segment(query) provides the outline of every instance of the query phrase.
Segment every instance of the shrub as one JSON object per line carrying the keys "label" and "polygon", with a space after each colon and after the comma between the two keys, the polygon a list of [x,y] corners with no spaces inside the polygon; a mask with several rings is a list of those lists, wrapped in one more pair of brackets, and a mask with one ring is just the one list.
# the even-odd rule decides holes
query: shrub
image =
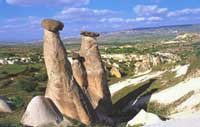
{"label": "shrub", "polygon": [[11,101],[11,105],[10,103],[12,110],[13,110],[17,109],[23,106],[24,104],[24,102],[22,98],[18,96],[13,96],[15,97],[10,97],[9,100]]}
{"label": "shrub", "polygon": [[37,74],[34,76],[35,80],[39,81],[40,82],[46,81],[48,78],[47,74],[45,73],[41,73]]}
{"label": "shrub", "polygon": [[15,84],[18,90],[23,90],[29,92],[30,92],[34,91],[37,85],[38,84],[34,83],[34,79],[31,77],[23,77],[19,79],[18,79]]}
{"label": "shrub", "polygon": [[196,56],[200,57],[200,48],[196,50]]}
{"label": "shrub", "polygon": [[147,112],[150,112],[158,115],[164,117],[168,116],[170,112],[171,108],[169,105],[164,105],[157,102],[150,102],[147,107]]}

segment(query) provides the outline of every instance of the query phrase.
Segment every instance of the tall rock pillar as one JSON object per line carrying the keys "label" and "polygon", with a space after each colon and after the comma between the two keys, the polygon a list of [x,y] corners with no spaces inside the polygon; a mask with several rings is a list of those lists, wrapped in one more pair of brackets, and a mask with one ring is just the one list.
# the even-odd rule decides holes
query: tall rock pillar
{"label": "tall rock pillar", "polygon": [[94,109],[98,112],[106,113],[107,114],[109,110],[110,110],[112,105],[110,92],[108,87],[106,74],[102,61],[99,51],[97,43],[97,39],[96,38],[100,35],[96,33],[83,31],[84,32],[81,32],[82,37],[80,38],[82,39],[80,51],[80,55],[83,59],[83,64],[86,71],[87,83],[88,83],[86,88],[89,95],[89,97]]}
{"label": "tall rock pillar", "polygon": [[72,74],[72,70],[71,65],[68,59],[67,58],[67,54],[63,44],[60,38],[59,31],[63,29],[64,25],[63,23],[55,20],[46,19],[42,21],[42,26],[44,29],[44,58],[48,76],[48,82],[45,97],[49,98],[53,101],[60,111],[60,112],[66,116],[70,117],[70,118],[78,120],[86,124],[90,124],[95,118],[95,114],[91,104],[77,83]]}

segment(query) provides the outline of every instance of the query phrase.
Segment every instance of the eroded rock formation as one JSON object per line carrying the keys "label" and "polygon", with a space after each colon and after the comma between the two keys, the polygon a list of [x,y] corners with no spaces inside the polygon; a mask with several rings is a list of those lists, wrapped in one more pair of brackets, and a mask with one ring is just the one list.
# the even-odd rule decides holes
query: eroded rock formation
{"label": "eroded rock formation", "polygon": [[5,97],[1,96],[0,97],[0,113],[11,113],[12,111],[8,103],[9,100]]}
{"label": "eroded rock formation", "polygon": [[122,76],[119,69],[118,68],[113,66],[110,71],[111,75],[117,77],[117,78],[121,78]]}
{"label": "eroded rock formation", "polygon": [[99,51],[97,43],[96,44],[97,39],[96,38],[100,35],[97,33],[89,32],[83,31],[82,33],[81,31],[82,38],[81,36],[82,39],[80,51],[80,55],[83,59],[83,63],[87,76],[86,74],[87,80],[87,88],[86,88],[89,95],[89,97],[94,109],[98,112],[102,112],[107,113],[109,112],[106,112],[110,110],[112,105],[110,92],[109,91],[107,81],[106,72],[103,65],[101,57]]}
{"label": "eroded rock formation", "polygon": [[81,56],[77,53],[73,52],[72,54],[72,58],[73,60],[72,65],[73,75],[77,82],[83,90],[83,88],[87,88],[88,84],[86,75],[87,75],[85,71],[84,64],[83,66],[84,59],[80,57]]}
{"label": "eroded rock formation", "polygon": [[[58,30],[60,30],[65,26],[61,23],[57,21],[53,20],[45,20],[41,23],[44,28],[44,58],[48,76],[48,82],[46,91],[45,96],[51,99],[55,104],[61,112],[63,114],[69,117],[80,121],[86,124],[88,124],[94,120],[95,118],[93,109],[90,103],[87,98],[83,93],[81,89],[75,80],[72,74],[72,70],[71,65],[68,59],[67,58],[67,54],[62,42],[60,38]],[[46,24],[50,24],[51,25],[46,25]]]}
{"label": "eroded rock formation", "polygon": [[[107,115],[110,110],[112,105],[111,98],[107,83],[106,74],[99,52],[98,47],[96,42],[96,38],[100,34],[89,32],[82,32],[82,41],[80,53],[73,53],[72,55],[73,61],[72,66],[68,59],[66,50],[60,38],[59,31],[63,29],[64,25],[63,23],[55,20],[46,19],[42,21],[42,26],[44,29],[44,43],[43,50],[45,63],[48,76],[48,81],[46,90],[45,97],[38,97],[33,99],[30,103],[22,119],[22,124],[34,126],[45,123],[58,121],[62,121],[62,117],[60,117],[59,113],[67,118],[71,118],[79,121],[83,123],[88,125],[94,122],[101,122],[106,123],[113,124],[113,121]],[[37,117],[37,110],[42,112],[38,114],[41,117]],[[40,109],[35,105],[40,105],[41,109]],[[51,107],[56,107],[57,111]],[[42,121],[43,117],[45,117],[45,121]]]}
{"label": "eroded rock formation", "polygon": [[55,126],[59,124],[63,120],[63,116],[62,115],[51,100],[46,98],[42,96],[35,96],[28,105],[26,111],[23,116],[21,122],[22,124],[28,126],[38,126],[53,125]]}

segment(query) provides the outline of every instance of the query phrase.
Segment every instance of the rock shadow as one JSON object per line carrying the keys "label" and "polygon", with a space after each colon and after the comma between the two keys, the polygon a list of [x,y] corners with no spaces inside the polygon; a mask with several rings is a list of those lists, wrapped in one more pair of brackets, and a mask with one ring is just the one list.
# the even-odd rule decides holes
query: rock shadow
{"label": "rock shadow", "polygon": [[141,97],[141,94],[145,92],[156,80],[157,79],[150,79],[147,83],[134,90],[128,94],[124,97],[122,98],[113,105],[112,116],[116,123],[120,123],[129,121],[130,120],[142,109],[147,110],[147,106],[151,97],[152,94],[157,91],[157,89],[153,89],[149,91],[143,95]]}

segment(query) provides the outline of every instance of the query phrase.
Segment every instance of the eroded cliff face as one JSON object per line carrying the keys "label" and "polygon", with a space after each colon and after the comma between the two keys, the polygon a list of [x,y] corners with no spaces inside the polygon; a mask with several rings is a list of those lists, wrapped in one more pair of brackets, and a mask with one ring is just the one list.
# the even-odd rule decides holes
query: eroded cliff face
{"label": "eroded cliff face", "polygon": [[86,124],[88,124],[92,122],[95,117],[94,116],[94,112],[88,100],[75,80],[73,76],[72,71],[71,65],[68,59],[67,58],[67,54],[59,35],[59,31],[55,32],[55,30],[51,31],[48,30],[45,25],[42,26],[45,28],[44,33],[44,58],[48,76],[48,82],[46,91],[45,96],[46,97],[50,98],[55,104],[61,112],[63,114],[69,117],[80,121]]}

